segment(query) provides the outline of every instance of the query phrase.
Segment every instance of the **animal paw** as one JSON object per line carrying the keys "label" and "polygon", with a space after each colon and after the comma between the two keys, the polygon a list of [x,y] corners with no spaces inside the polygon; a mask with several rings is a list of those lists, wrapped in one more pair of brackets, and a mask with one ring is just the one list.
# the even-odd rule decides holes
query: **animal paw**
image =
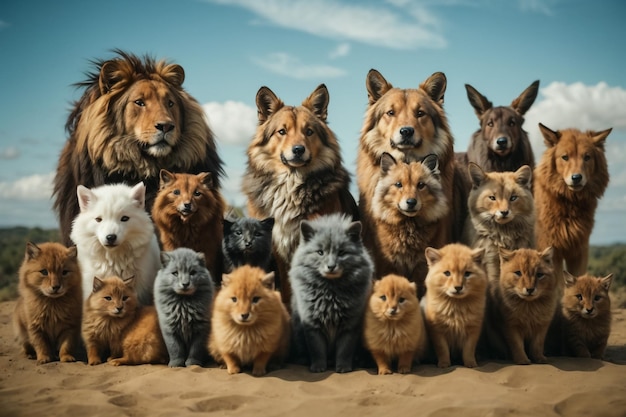
{"label": "animal paw", "polygon": [[438,361],[437,367],[438,366],[440,368],[446,368],[451,366],[451,362],[449,361]]}
{"label": "animal paw", "polygon": [[119,360],[120,359],[110,359],[109,361],[108,359],[108,364],[112,365],[113,366],[120,366],[121,364]]}
{"label": "animal paw", "polygon": [[227,372],[232,375],[233,374],[237,374],[241,372],[241,370],[239,366],[234,366],[235,365],[231,366],[227,366]]}
{"label": "animal paw", "polygon": [[258,377],[262,376],[266,374],[266,369],[264,368],[259,367],[255,367],[252,372],[252,375],[256,377]]}
{"label": "animal paw", "polygon": [[478,366],[478,365],[475,359],[470,361],[464,361],[464,366],[468,368],[473,368]]}
{"label": "animal paw", "polygon": [[185,362],[184,358],[174,358],[176,359],[171,359],[168,364],[168,367],[174,368],[175,367],[183,367],[185,366]]}
{"label": "animal paw", "polygon": [[37,364],[45,364],[51,362],[52,362],[53,358],[47,355],[42,355],[37,358]]}
{"label": "animal paw", "polygon": [[353,368],[352,367],[347,365],[341,366],[342,365],[337,365],[335,371],[338,373],[345,373],[352,372]]}
{"label": "animal paw", "polygon": [[[387,367],[379,367],[378,371],[378,375],[386,375],[394,373],[392,371],[392,370]],[[398,370],[401,374],[400,370],[401,369]]]}
{"label": "animal paw", "polygon": [[409,374],[411,371],[411,367],[409,366],[407,367],[398,367],[398,373],[403,374]]}
{"label": "animal paw", "polygon": [[89,366],[93,366],[98,365],[102,363],[102,362],[99,358],[97,359],[90,359],[88,360],[88,364]]}
{"label": "animal paw", "polygon": [[325,372],[327,370],[327,366],[326,365],[318,364],[312,364],[309,369],[310,369],[310,372],[317,373]]}
{"label": "animal paw", "polygon": [[76,362],[76,358],[73,356],[69,354],[63,354],[65,355],[61,355],[60,360],[62,362]]}
{"label": "animal paw", "polygon": [[535,356],[537,357],[533,358],[535,363],[542,364],[546,364],[547,362],[547,358],[543,355],[539,355],[541,356]]}
{"label": "animal paw", "polygon": [[529,359],[526,357],[522,357],[514,359],[515,364],[520,365],[530,365],[531,363],[530,359]]}
{"label": "animal paw", "polygon": [[203,364],[203,362],[201,360],[193,358],[189,358],[184,362],[185,366],[195,366],[193,365],[202,366]]}

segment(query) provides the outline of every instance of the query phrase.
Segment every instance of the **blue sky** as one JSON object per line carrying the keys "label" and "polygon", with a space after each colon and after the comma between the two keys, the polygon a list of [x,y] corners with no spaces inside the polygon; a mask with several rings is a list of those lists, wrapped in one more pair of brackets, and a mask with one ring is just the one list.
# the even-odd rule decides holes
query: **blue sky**
{"label": "blue sky", "polygon": [[322,82],[330,89],[329,123],[339,139],[346,167],[354,173],[358,138],[367,102],[364,78],[371,67],[377,69],[392,83],[401,88],[415,87],[433,72],[443,71],[448,79],[445,105],[457,150],[464,150],[479,123],[467,99],[464,84],[469,83],[497,105],[507,105],[536,79],[541,81],[539,96],[526,117],[525,129],[530,133],[537,160],[545,149],[537,127],[539,121],[552,128],[613,129],[607,143],[611,182],[598,210],[592,243],[626,242],[626,52],[624,48],[626,3],[621,0],[421,0],[354,1],[348,0],[111,0],[105,2],[4,0],[0,12],[0,226],[19,225],[57,227],[50,199],[52,177],[66,136],[64,127],[71,103],[81,95],[71,84],[83,80],[91,59],[112,57],[111,49],[118,48],[140,55],[146,54],[181,64],[186,71],[185,89],[204,105],[228,174],[223,191],[230,203],[243,204],[239,183],[245,164],[245,150],[256,126],[255,94],[261,86],[266,85],[288,104],[298,104]]}

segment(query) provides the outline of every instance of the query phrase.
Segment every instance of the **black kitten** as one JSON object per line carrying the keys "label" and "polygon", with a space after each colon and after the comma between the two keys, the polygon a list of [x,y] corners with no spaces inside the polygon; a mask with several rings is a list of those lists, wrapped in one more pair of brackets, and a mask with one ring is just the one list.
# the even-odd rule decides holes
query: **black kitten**
{"label": "black kitten", "polygon": [[271,255],[272,245],[272,230],[274,223],[274,218],[271,217],[261,220],[245,217],[241,217],[233,220],[224,219],[223,223],[224,227],[224,234],[222,245],[224,264],[223,273],[230,273],[234,269],[245,264],[262,268],[267,272],[270,272]]}

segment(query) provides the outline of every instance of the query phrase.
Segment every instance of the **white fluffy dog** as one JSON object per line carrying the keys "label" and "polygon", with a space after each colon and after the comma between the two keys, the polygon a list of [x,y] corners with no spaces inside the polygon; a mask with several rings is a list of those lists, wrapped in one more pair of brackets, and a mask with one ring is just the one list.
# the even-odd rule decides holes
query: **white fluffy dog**
{"label": "white fluffy dog", "polygon": [[74,220],[70,237],[77,246],[79,265],[81,269],[84,301],[93,290],[93,277],[104,278],[115,275],[124,279],[133,276],[139,301],[144,305],[152,304],[153,285],[157,273],[161,266],[160,259],[160,250],[152,221],[145,209],[145,196],[146,188],[142,182],[132,187],[122,184],[105,185],[91,189],[78,185],[77,190],[80,212]]}

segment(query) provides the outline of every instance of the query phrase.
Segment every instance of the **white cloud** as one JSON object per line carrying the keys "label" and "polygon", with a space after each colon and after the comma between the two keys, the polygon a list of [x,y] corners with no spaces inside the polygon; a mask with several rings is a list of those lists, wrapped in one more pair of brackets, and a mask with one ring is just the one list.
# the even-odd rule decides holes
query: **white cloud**
{"label": "white cloud", "polygon": [[12,182],[0,182],[0,198],[4,200],[49,200],[51,197],[53,189],[53,180],[56,173],[52,172],[44,175],[37,174],[26,177],[20,178]]}
{"label": "white cloud", "polygon": [[338,45],[337,46],[337,47],[330,52],[329,57],[329,58],[334,59],[341,57],[347,56],[349,53],[351,48],[349,43],[342,43]]}
{"label": "white cloud", "polygon": [[269,24],[289,29],[300,31],[324,38],[352,41],[395,49],[412,49],[421,47],[432,48],[441,48],[446,46],[446,41],[440,33],[438,20],[424,8],[413,2],[393,2],[396,9],[375,5],[366,5],[343,2],[335,0],[206,0],[210,2],[231,6],[239,6],[252,12]]}
{"label": "white cloud", "polygon": [[257,123],[257,110],[241,102],[227,101],[223,103],[215,102],[210,102],[203,105],[203,108],[208,118],[210,126],[216,137],[219,142],[227,144],[247,144],[254,135]]}
{"label": "white cloud", "polygon": [[334,78],[343,76],[347,73],[342,69],[336,67],[324,65],[311,65],[301,62],[299,58],[290,55],[286,53],[276,52],[269,55],[263,58],[255,58],[254,62],[267,70],[280,75],[298,79],[319,79]]}
{"label": "white cloud", "polygon": [[17,159],[20,155],[20,150],[15,147],[10,146],[6,148],[0,149],[0,160],[6,160]]}

